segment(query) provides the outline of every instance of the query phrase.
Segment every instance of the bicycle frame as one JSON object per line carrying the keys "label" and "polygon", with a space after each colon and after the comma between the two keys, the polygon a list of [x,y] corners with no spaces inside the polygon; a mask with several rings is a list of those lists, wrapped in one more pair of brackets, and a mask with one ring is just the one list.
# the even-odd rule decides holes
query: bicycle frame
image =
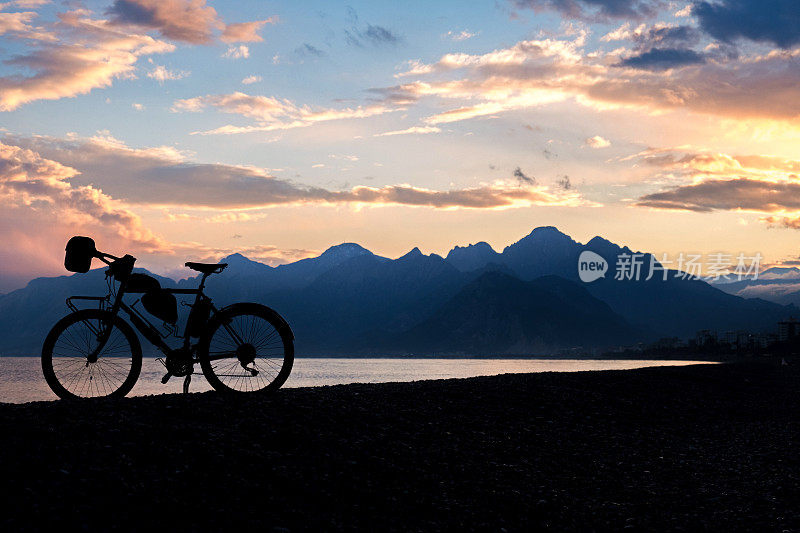
{"label": "bicycle frame", "polygon": [[[125,312],[129,320],[133,325],[149,342],[167,356],[174,351],[164,340],[165,336],[145,317],[138,310],[124,302],[123,298],[126,294],[127,277],[132,272],[135,259],[129,255],[119,258],[105,254],[99,254],[99,259],[110,266],[105,275],[117,277],[120,285],[110,309],[113,316],[117,316],[121,310]],[[193,308],[200,303],[203,298],[207,299],[210,306],[209,320],[220,311],[203,292],[206,279],[211,273],[203,273],[198,287],[193,289],[167,288],[161,290],[172,294],[189,295],[195,295],[194,302],[189,306]],[[110,337],[112,328],[103,328],[96,330],[91,324],[87,324],[91,331],[97,335],[98,346],[88,357],[89,362],[95,362]],[[71,300],[96,300],[102,308],[102,302],[110,302],[109,296],[72,296],[67,299],[67,306],[74,311],[78,311]],[[189,329],[191,324],[188,320],[183,333],[183,350],[192,355],[195,361],[194,353],[197,345],[191,345],[191,337]],[[226,323],[222,323],[226,330],[236,342],[242,342],[237,333]],[[121,269],[118,273],[114,272],[115,268]],[[211,359],[225,358],[218,356]]]}

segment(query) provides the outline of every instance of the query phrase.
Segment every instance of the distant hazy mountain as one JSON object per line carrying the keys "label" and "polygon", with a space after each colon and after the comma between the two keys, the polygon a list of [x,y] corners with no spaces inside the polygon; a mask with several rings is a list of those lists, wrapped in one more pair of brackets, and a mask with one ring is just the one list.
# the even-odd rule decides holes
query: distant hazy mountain
{"label": "distant hazy mountain", "polygon": [[777,279],[788,280],[793,280],[800,281],[800,268],[796,267],[773,267],[763,271],[759,275],[759,279],[766,280],[773,280]]}
{"label": "distant hazy mountain", "polygon": [[[650,281],[613,279],[618,255],[632,251],[597,236],[584,245],[551,227],[541,227],[499,253],[485,243],[453,248],[445,259],[437,255],[424,255],[416,248],[394,260],[375,255],[357,244],[347,243],[331,247],[319,256],[272,268],[235,253],[221,261],[230,264],[223,274],[209,277],[206,290],[219,307],[237,301],[260,301],[283,314],[295,330],[297,354],[329,355],[399,353],[540,354],[571,347],[604,347],[667,336],[687,337],[699,329],[773,331],[777,321],[798,313],[798,308],[730,295],[700,280],[676,279],[673,271],[665,282],[658,271]],[[63,300],[73,294],[106,294],[102,269],[90,273],[34,280],[22,289],[0,296],[0,355],[37,355],[48,329],[68,311]],[[578,280],[578,257],[586,249],[601,255],[610,267],[605,277],[589,283]],[[178,282],[181,287],[196,287],[197,277]],[[166,287],[175,282],[159,278]],[[650,255],[641,256],[648,266]],[[793,281],[781,278],[770,283]],[[186,307],[179,308],[185,318]]]}
{"label": "distant hazy mountain", "polygon": [[772,267],[761,272],[756,280],[746,279],[739,281],[722,279],[711,282],[713,286],[727,293],[746,298],[759,298],[783,305],[793,304],[800,307],[800,268],[794,267]]}

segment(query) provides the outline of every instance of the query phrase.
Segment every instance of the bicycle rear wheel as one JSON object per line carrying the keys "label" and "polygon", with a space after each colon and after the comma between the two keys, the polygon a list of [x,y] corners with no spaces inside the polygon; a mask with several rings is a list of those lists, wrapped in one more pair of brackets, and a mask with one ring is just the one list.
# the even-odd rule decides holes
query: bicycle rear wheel
{"label": "bicycle rear wheel", "polygon": [[214,389],[227,393],[240,393],[276,390],[283,385],[291,372],[294,358],[293,336],[288,325],[275,311],[258,304],[243,303],[233,305],[219,313],[211,322],[202,340],[198,355],[204,375]]}
{"label": "bicycle rear wheel", "polygon": [[[79,310],[63,318],[54,326],[46,338],[42,352],[42,368],[45,379],[54,393],[63,399],[102,397],[123,397],[132,389],[140,374],[142,361],[141,346],[133,330],[125,321],[109,312],[97,309]],[[90,356],[98,346],[99,333],[109,327],[112,329],[107,341],[97,355],[97,361],[90,362]]]}

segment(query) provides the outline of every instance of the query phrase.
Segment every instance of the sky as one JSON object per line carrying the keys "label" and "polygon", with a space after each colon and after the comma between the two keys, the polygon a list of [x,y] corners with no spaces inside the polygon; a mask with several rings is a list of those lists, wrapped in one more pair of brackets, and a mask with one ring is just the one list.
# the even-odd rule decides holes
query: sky
{"label": "sky", "polygon": [[0,5],[0,293],[21,287],[36,276],[63,275],[63,248],[70,235],[90,235],[104,252],[136,255],[139,264],[161,274],[186,277],[185,260],[215,260],[234,252],[274,265],[316,255],[335,243],[356,242],[381,255],[397,258],[417,245],[424,253],[446,254],[453,246],[485,241],[500,251],[538,226],[553,225],[582,243],[596,236],[656,254],[761,253],[766,264],[800,265],[800,5],[794,0],[491,0],[483,2],[302,2],[174,0],[118,0],[111,2],[13,0]]}

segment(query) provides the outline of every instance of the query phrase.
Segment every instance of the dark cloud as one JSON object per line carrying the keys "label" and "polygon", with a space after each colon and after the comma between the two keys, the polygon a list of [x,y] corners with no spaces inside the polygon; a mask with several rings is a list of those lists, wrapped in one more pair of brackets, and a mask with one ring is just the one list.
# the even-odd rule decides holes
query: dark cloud
{"label": "dark cloud", "polygon": [[673,68],[704,63],[706,60],[705,56],[690,49],[669,49],[653,48],[648,51],[623,59],[617,66],[629,67],[642,70],[665,70]]}
{"label": "dark cloud", "polygon": [[298,47],[294,51],[295,54],[302,57],[308,57],[321,58],[326,56],[327,54],[323,51],[317,48],[312,45],[307,43],[302,43],[304,44]]}
{"label": "dark cloud", "polygon": [[521,169],[520,167],[516,167],[514,171],[513,170],[513,175],[518,181],[521,185],[534,185],[536,182],[535,178],[527,176]]}
{"label": "dark cloud", "polygon": [[558,188],[560,188],[564,190],[569,190],[573,187],[572,186],[570,179],[568,175],[565,175],[558,179],[556,183]]}
{"label": "dark cloud", "polygon": [[368,25],[366,31],[361,35],[375,45],[386,44],[398,44],[402,39],[396,34],[381,26],[373,25]]}
{"label": "dark cloud", "polygon": [[780,183],[770,182],[747,178],[712,180],[690,185],[680,186],[670,190],[646,195],[640,198],[634,205],[648,207],[706,212],[717,210],[733,210],[740,209],[765,212],[792,211],[800,211],[800,183],[784,182]]}
{"label": "dark cloud", "polygon": [[800,5],[797,0],[722,0],[713,2],[701,1],[693,5],[692,14],[698,18],[701,28],[710,35],[723,42],[729,42],[742,38],[754,41],[771,43],[783,48],[789,48],[800,43]]}
{"label": "dark cloud", "polygon": [[344,30],[346,42],[351,45],[363,48],[367,43],[373,46],[392,45],[400,44],[403,40],[401,36],[382,26],[367,23],[366,27],[359,24],[359,20],[357,12],[349,5],[346,9],[346,18],[351,27]]}
{"label": "dark cloud", "polygon": [[655,15],[658,7],[662,3],[655,0],[512,0],[513,5],[518,8],[532,9],[536,11],[549,10],[557,11],[566,17],[591,21],[613,19],[641,19]]}

